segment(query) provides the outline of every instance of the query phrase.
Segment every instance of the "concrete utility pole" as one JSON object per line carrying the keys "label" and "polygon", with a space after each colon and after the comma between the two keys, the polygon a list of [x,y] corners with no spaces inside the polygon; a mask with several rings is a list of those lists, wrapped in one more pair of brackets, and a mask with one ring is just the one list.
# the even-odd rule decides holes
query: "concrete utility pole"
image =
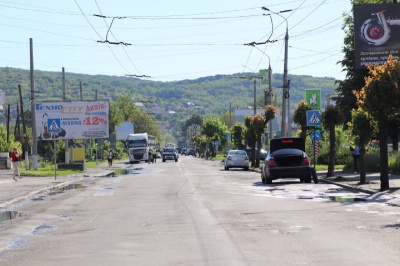
{"label": "concrete utility pole", "polygon": [[37,136],[36,127],[35,106],[35,98],[34,77],[34,73],[33,52],[33,42],[31,37],[30,39],[30,82],[31,88],[30,86],[31,92],[31,111],[32,131],[32,152],[33,168],[34,170],[38,170],[38,163],[37,144]]}
{"label": "concrete utility pole", "polygon": [[[285,18],[286,24],[285,44],[284,70],[283,79],[283,93],[282,112],[282,118],[281,133],[282,137],[285,137],[286,135],[286,99],[290,100],[289,99],[289,98],[287,75],[288,69],[287,71],[288,57],[288,41],[289,37],[288,32],[288,26],[287,21]],[[290,107],[288,105],[288,111]],[[288,118],[288,122],[289,124],[289,120]]]}
{"label": "concrete utility pole", "polygon": [[253,114],[255,117],[256,113],[256,79],[253,80],[254,90],[254,104],[253,102],[254,114]]}
{"label": "concrete utility pole", "polygon": [[[65,69],[66,68],[62,67],[62,92],[63,102],[66,102],[66,93],[65,76]],[[70,161],[69,154],[69,140],[67,139],[65,139],[65,162],[67,165]]]}
{"label": "concrete utility pole", "polygon": [[[269,81],[268,98],[268,104],[271,105],[272,105],[272,99],[273,95],[272,88],[272,70],[270,64],[268,70]],[[269,136],[270,140],[272,138],[273,130],[273,124],[271,119],[269,122]]]}
{"label": "concrete utility pole", "polygon": [[[288,23],[286,18],[279,14],[292,11],[293,10],[285,10],[277,12],[274,12],[269,9],[265,7],[262,7],[263,10],[266,10],[274,14],[279,16],[285,20],[286,24],[285,45],[284,69],[283,80],[283,87],[282,108],[282,117],[281,130],[281,134],[282,138],[287,136],[286,131],[286,116],[288,116],[288,123],[290,123],[289,115],[290,115],[289,95],[289,91],[288,90],[289,84],[287,79],[287,75],[288,69],[287,71],[288,57],[288,41],[289,37],[288,30]],[[290,124],[288,128],[288,133],[290,133]],[[288,114],[286,114],[286,107],[288,110]]]}
{"label": "concrete utility pole", "polygon": [[25,121],[23,104],[22,93],[21,85],[19,84],[18,83],[19,96],[20,100],[21,112],[21,117],[23,128],[24,147],[25,166],[25,169],[29,170],[29,165],[28,148],[28,140],[27,136],[26,127]]}

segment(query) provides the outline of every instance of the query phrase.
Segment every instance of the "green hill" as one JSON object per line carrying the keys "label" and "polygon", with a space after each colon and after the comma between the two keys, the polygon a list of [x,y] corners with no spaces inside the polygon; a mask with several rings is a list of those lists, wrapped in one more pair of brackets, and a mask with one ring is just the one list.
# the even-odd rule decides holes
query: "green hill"
{"label": "green hill", "polygon": [[[71,100],[78,100],[80,84],[81,81],[83,90],[82,96],[84,100],[94,100],[96,91],[99,99],[115,100],[121,95],[130,94],[137,101],[156,104],[164,110],[169,110],[178,113],[184,113],[186,118],[189,113],[194,111],[192,107],[188,113],[187,102],[192,103],[200,108],[195,109],[201,114],[213,114],[218,115],[229,110],[230,103],[235,108],[245,108],[253,106],[253,80],[239,78],[247,75],[245,73],[226,75],[218,75],[205,77],[192,80],[185,80],[169,82],[163,82],[139,79],[135,78],[99,75],[88,75],[72,73],[66,73],[66,99]],[[19,83],[22,87],[24,101],[29,105],[30,91],[30,83],[29,70],[7,68],[0,68],[0,88],[6,92],[6,103],[12,106],[17,104],[19,99],[17,87]],[[306,89],[321,89],[322,102],[327,94],[334,94],[335,80],[331,78],[320,78],[309,76],[289,75],[290,85],[290,94],[291,110],[295,108],[299,100],[304,99]],[[62,101],[62,72],[35,71],[35,88],[37,101]],[[278,105],[281,103],[283,74],[273,74],[272,84]],[[257,87],[257,105],[262,107],[264,102],[263,98],[264,94],[263,88]],[[326,105],[323,101],[322,107]]]}

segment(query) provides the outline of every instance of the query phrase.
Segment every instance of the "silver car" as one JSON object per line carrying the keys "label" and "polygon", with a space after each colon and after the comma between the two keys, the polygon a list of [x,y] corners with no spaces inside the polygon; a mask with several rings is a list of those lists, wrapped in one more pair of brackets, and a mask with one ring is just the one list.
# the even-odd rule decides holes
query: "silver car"
{"label": "silver car", "polygon": [[245,150],[230,150],[226,156],[225,158],[225,162],[224,164],[225,170],[229,170],[231,168],[242,168],[246,171],[250,170],[249,169],[249,158]]}

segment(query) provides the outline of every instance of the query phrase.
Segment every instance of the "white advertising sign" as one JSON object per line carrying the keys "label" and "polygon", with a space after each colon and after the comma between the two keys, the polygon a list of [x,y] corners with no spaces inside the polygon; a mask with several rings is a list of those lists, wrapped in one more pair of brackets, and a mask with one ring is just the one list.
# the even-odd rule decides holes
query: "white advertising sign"
{"label": "white advertising sign", "polygon": [[[35,102],[35,109],[36,131],[38,141],[39,140],[52,140],[53,138],[62,139],[79,139],[102,138],[109,138],[109,101],[76,101],[74,102]],[[48,123],[49,119],[60,120],[60,131],[56,133],[49,133]]]}

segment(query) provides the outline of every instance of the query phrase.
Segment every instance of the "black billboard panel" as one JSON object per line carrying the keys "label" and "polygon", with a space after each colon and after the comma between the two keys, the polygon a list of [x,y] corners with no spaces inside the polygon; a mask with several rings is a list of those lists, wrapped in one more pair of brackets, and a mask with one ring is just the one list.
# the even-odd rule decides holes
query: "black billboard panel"
{"label": "black billboard panel", "polygon": [[382,64],[386,63],[389,55],[391,54],[394,59],[398,59],[400,52],[400,4],[392,3],[386,4],[372,4],[354,5],[354,24],[355,46],[355,52],[356,68],[363,68],[367,65],[374,64]]}

